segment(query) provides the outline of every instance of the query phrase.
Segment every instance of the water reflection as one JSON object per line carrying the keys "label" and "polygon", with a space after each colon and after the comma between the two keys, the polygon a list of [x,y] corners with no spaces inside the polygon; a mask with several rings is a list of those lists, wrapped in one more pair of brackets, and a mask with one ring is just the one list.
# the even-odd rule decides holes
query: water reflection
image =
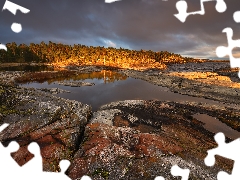
{"label": "water reflection", "polygon": [[127,76],[116,72],[112,71],[103,70],[103,71],[88,73],[82,73],[72,76],[65,78],[67,77],[62,77],[54,78],[50,80],[46,81],[49,83],[47,84],[51,84],[55,82],[64,81],[64,82],[71,81],[77,81],[90,82],[96,84],[100,84],[104,83],[105,84],[109,83],[113,83],[117,81],[126,80],[127,78]]}
{"label": "water reflection", "polygon": [[226,136],[232,139],[235,139],[240,137],[240,132],[237,131],[228,126],[220,121],[216,118],[208,115],[206,114],[195,114],[193,117],[200,121],[204,123],[204,128],[205,128],[211,132],[216,133],[221,132],[225,134],[225,136]]}
{"label": "water reflection", "polygon": [[89,79],[93,80],[94,79],[101,80],[105,83],[104,84],[108,83],[112,83],[116,81],[122,80],[126,80],[127,78],[127,76],[116,72],[114,71],[110,71],[102,70],[104,71],[97,72],[87,73],[83,73],[78,75],[73,78],[73,80],[89,80]]}
{"label": "water reflection", "polygon": [[[203,98],[193,97],[187,95],[183,95],[176,93],[170,92],[167,88],[151,84],[145,81],[139,79],[129,78],[123,75],[116,72],[104,71],[100,72],[96,72],[85,74],[80,74],[76,76],[67,79],[65,78],[60,79],[56,80],[52,80],[41,84],[39,83],[33,83],[22,85],[24,86],[38,88],[59,88],[72,92],[68,93],[58,94],[57,96],[72,100],[75,100],[91,105],[94,111],[98,110],[100,106],[114,101],[131,100],[139,99],[146,100],[161,100],[166,101],[185,102],[187,101],[192,102],[207,103],[210,105],[217,105],[220,103],[215,101]],[[93,86],[72,87],[68,86],[60,85],[55,81],[82,81],[96,84]]]}

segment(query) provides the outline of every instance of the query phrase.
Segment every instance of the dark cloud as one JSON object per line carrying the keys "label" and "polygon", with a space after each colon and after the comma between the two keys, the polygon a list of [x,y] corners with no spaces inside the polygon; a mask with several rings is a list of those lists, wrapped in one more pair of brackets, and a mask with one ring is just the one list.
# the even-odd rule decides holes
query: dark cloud
{"label": "dark cloud", "polygon": [[[174,15],[178,12],[175,6],[177,0],[170,0],[166,1],[158,0],[123,0],[118,2],[107,4],[102,0],[50,0],[46,1],[38,0],[14,0],[13,2],[31,10],[29,14],[24,14],[18,11],[16,16],[5,10],[0,13],[0,43],[15,42],[28,44],[32,42],[36,43],[52,41],[68,44],[82,44],[96,46],[108,46],[121,47],[133,49],[150,49],[156,51],[166,50],[188,56],[201,57],[216,58],[215,51],[216,47],[222,45],[227,45],[226,35],[221,31],[226,27],[231,27],[234,31],[234,38],[239,40],[240,34],[240,24],[235,23],[233,19],[233,13],[240,9],[238,0],[226,1],[227,5],[227,11],[223,13],[218,13],[215,9],[216,1],[209,2],[205,2],[206,15],[197,15],[189,16],[185,23],[181,23]],[[189,12],[200,10],[200,0],[187,0]],[[18,34],[12,32],[10,27],[13,22],[21,23],[23,27],[23,31]],[[5,0],[0,0],[0,6],[4,5]]]}

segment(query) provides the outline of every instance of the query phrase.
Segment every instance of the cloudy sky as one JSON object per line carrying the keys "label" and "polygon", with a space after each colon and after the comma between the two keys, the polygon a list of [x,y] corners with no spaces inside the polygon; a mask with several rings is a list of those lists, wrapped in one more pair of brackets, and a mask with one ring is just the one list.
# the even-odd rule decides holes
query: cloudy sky
{"label": "cloudy sky", "polygon": [[[221,31],[227,27],[231,27],[234,32],[233,39],[240,39],[240,22],[238,25],[233,19],[233,13],[240,10],[240,4],[239,0],[225,0],[228,9],[223,13],[218,13],[215,8],[216,1],[205,2],[205,15],[194,15],[188,16],[185,23],[180,22],[174,15],[178,13],[176,6],[177,0],[124,0],[117,2],[107,4],[102,0],[12,0],[11,2],[15,3],[31,10],[28,14],[23,14],[19,10],[15,16],[7,10],[2,11],[0,15],[0,43],[16,42],[18,44],[23,43],[28,44],[32,42],[36,43],[52,41],[58,43],[62,43],[71,45],[76,44],[82,44],[90,46],[110,46],[118,48],[120,47],[139,50],[141,49],[157,51],[165,50],[187,56],[202,58],[218,59],[215,52],[216,46],[227,46],[227,41],[226,34]],[[200,10],[200,0],[187,0],[188,6],[188,12],[191,12]],[[11,29],[11,24],[14,22],[21,23],[23,28],[22,32],[18,33],[14,33]],[[237,48],[234,52],[236,57],[240,57],[240,52]],[[6,0],[0,0],[0,5],[2,8]]]}

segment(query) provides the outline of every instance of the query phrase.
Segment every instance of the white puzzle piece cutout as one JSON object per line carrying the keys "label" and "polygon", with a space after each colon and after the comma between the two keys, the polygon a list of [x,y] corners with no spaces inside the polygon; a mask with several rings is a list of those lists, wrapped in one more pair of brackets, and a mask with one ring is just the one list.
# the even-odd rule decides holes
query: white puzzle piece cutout
{"label": "white puzzle piece cutout", "polygon": [[83,176],[82,176],[81,180],[92,180],[89,176],[85,175]]}
{"label": "white puzzle piece cutout", "polygon": [[[11,2],[11,1],[6,0],[2,10],[7,10],[11,12],[12,14],[16,15],[17,10],[18,10],[25,14],[30,12],[30,10],[21,6]],[[16,33],[18,33],[22,31],[22,27],[21,24],[17,23],[14,22],[11,27],[12,31]]]}
{"label": "white puzzle piece cutout", "polygon": [[233,18],[236,23],[240,23],[240,11],[236,11],[233,15]]}
{"label": "white puzzle piece cutout", "polygon": [[11,156],[12,151],[13,152],[16,152],[19,148],[19,146],[17,142],[13,141],[5,148],[0,142],[0,155],[1,161],[0,160],[1,177],[2,180],[2,177],[7,177],[9,179],[17,179],[17,175],[15,175],[20,173],[19,165],[16,162]]}
{"label": "white puzzle piece cutout", "polygon": [[20,33],[22,31],[22,27],[21,24],[17,23],[13,23],[11,26],[12,31],[16,33]]}
{"label": "white puzzle piece cutout", "polygon": [[30,180],[34,179],[39,180],[45,179],[43,180],[51,180],[55,179],[62,180],[71,180],[65,173],[70,164],[71,163],[67,160],[62,160],[59,165],[60,165],[61,171],[60,173],[52,172],[43,172],[42,163],[42,158],[40,154],[40,149],[37,143],[34,142],[30,144],[28,148],[31,153],[34,154],[34,158],[27,163],[21,167],[17,164],[15,160],[11,157],[11,153],[17,151],[19,147],[18,143],[15,142],[15,141],[10,143],[8,147],[6,149],[0,142],[0,154],[1,162],[0,160],[1,177],[6,177],[11,180],[19,179],[19,177],[24,177],[25,180]]}
{"label": "white puzzle piece cutout", "polygon": [[[19,148],[19,146],[17,142],[13,141],[7,146],[9,147],[4,147],[1,142],[0,145],[0,163],[1,177],[8,177],[8,179],[13,179],[15,177],[14,174],[17,173],[19,165],[16,162],[11,156],[11,152],[16,152]],[[0,132],[4,130],[9,124],[4,124],[0,126]]]}
{"label": "white puzzle piece cutout", "polygon": [[0,49],[2,49],[6,51],[7,51],[7,49],[6,45],[2,44],[0,44]]}
{"label": "white puzzle piece cutout", "polygon": [[[183,169],[181,168],[177,165],[173,165],[171,169],[171,174],[174,176],[179,176],[183,178],[180,180],[188,180],[190,172],[190,170],[188,169]],[[157,176],[154,180],[163,180],[165,179],[161,176]]]}
{"label": "white puzzle piece cutout", "polygon": [[[13,141],[7,146],[9,147],[4,147],[1,142],[0,145],[0,156],[1,162],[0,160],[1,180],[3,176],[5,180],[6,179],[13,180],[17,179],[32,180],[51,180],[55,179],[62,180],[71,180],[65,173],[70,164],[69,160],[64,160],[60,161],[59,165],[61,170],[60,172],[43,172],[42,159],[39,146],[36,142],[32,142],[28,147],[29,152],[30,152],[35,156],[31,160],[21,167],[18,165],[16,161],[12,158],[11,154],[12,152],[16,152],[19,148],[19,144],[17,142]],[[0,126],[0,132],[4,130],[9,124],[4,124]],[[84,176],[80,179],[83,180],[90,180],[92,179],[88,176]]]}
{"label": "white puzzle piece cutout", "polygon": [[214,138],[218,145],[218,147],[210,150],[208,150],[208,154],[204,161],[207,166],[213,166],[215,163],[215,155],[218,155],[229,159],[234,160],[234,164],[231,175],[225,172],[221,171],[219,172],[217,176],[218,180],[236,180],[240,179],[240,157],[239,153],[240,147],[240,138],[237,139],[229,143],[226,143],[225,140],[225,135],[222,133],[217,133],[214,137]]}
{"label": "white puzzle piece cutout", "polygon": [[187,10],[188,6],[186,1],[185,0],[181,0],[176,3],[176,9],[178,10],[178,14],[174,14],[174,16],[180,20],[180,21],[184,23],[186,20],[186,19],[189,15],[193,15],[197,14],[201,15],[205,14],[204,4],[202,3],[206,2],[211,1],[216,1],[216,7],[215,5],[216,10],[220,13],[225,12],[227,8],[226,3],[225,4],[224,0],[200,0],[200,3],[201,7],[200,11],[191,12],[187,12]]}
{"label": "white puzzle piece cutout", "polygon": [[32,174],[35,174],[40,172],[38,171],[42,171],[42,158],[40,152],[40,148],[36,142],[33,142],[28,145],[28,151],[34,155],[34,158],[33,158],[27,163],[23,165],[21,169],[26,172],[29,171],[27,172],[32,172]]}
{"label": "white puzzle piece cutout", "polygon": [[30,10],[21,6],[11,2],[7,0],[6,0],[4,6],[3,5],[3,10],[7,10],[6,9],[10,11],[12,14],[16,15],[17,10],[19,10],[23,13],[25,13],[25,14],[30,12]]}
{"label": "white puzzle piece cutout", "polygon": [[[236,40],[231,39],[233,38],[233,32],[232,28],[228,28],[230,27],[226,28],[221,32],[227,33],[226,34],[228,43],[228,47],[222,46],[220,46],[216,48],[216,52],[217,56],[221,58],[227,55],[229,56],[230,60],[230,66],[233,68],[238,68],[236,67],[240,68],[240,58],[235,58],[232,53],[233,49],[237,47],[240,47],[240,39]],[[238,75],[240,79],[240,70],[238,74]]]}
{"label": "white puzzle piece cutout", "polygon": [[165,180],[165,178],[161,176],[157,176],[157,178],[156,176],[154,180]]}
{"label": "white puzzle piece cutout", "polygon": [[5,123],[1,125],[0,128],[0,132],[7,128],[9,125],[8,123]]}
{"label": "white puzzle piece cutout", "polygon": [[105,3],[111,3],[116,2],[121,0],[105,0]]}
{"label": "white puzzle piece cutout", "polygon": [[174,176],[181,176],[182,178],[182,180],[188,180],[190,172],[190,170],[188,169],[183,169],[178,166],[179,165],[175,165],[173,166],[172,166],[171,170],[171,174]]}

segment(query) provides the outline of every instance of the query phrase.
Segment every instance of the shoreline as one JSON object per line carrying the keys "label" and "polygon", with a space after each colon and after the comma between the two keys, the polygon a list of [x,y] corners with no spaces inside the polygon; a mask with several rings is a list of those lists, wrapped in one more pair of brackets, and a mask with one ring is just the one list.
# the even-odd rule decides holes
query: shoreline
{"label": "shoreline", "polygon": [[[240,88],[221,87],[211,84],[207,85],[198,81],[172,75],[161,70],[152,69],[143,71],[119,69],[117,71],[131,77],[141,79],[157,85],[168,87],[170,91],[216,100],[222,103],[218,106],[191,102],[187,103],[142,100],[122,101],[109,103],[103,106],[97,112],[92,112],[90,106],[79,102],[55,97],[49,93],[40,91],[33,88],[23,88],[15,85],[14,78],[21,76],[26,73],[14,72],[1,72],[0,96],[2,101],[0,114],[1,122],[7,122],[11,125],[0,133],[0,140],[5,145],[14,139],[20,144],[20,151],[16,152],[13,157],[18,163],[23,164],[30,160],[31,156],[26,149],[27,145],[32,141],[36,141],[40,146],[43,158],[43,168],[47,171],[59,171],[58,164],[61,159],[68,159],[72,162],[67,174],[73,179],[81,178],[85,173],[95,179],[118,179],[122,177],[126,179],[133,177],[137,179],[152,179],[158,175],[164,175],[167,179],[171,179],[170,169],[173,164],[177,162],[183,167],[191,170],[190,178],[202,178],[215,179],[217,173],[221,168],[230,173],[231,169],[231,162],[222,158],[218,158],[219,162],[214,168],[207,168],[203,162],[207,150],[217,146],[212,133],[206,130],[201,122],[192,117],[197,112],[213,116],[240,131],[240,123],[237,119],[240,115],[239,108],[228,106],[224,103],[240,102],[240,98],[235,94],[240,93]],[[68,67],[82,73],[102,70],[104,67],[87,66],[83,67]],[[225,118],[225,114],[232,118],[232,123]]]}

